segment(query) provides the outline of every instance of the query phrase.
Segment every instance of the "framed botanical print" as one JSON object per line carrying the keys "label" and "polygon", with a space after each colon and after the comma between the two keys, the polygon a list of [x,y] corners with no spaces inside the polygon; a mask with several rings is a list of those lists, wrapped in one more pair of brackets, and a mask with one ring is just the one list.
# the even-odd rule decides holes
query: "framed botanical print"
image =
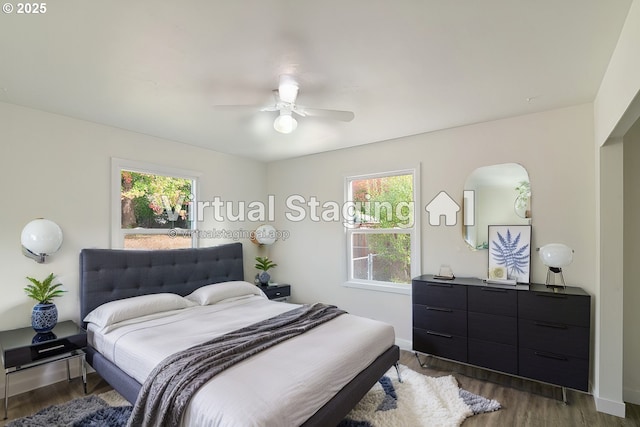
{"label": "framed botanical print", "polygon": [[505,279],[514,280],[519,283],[530,283],[531,245],[531,225],[490,225],[488,228],[488,259],[489,277],[492,271],[501,272],[507,272]]}

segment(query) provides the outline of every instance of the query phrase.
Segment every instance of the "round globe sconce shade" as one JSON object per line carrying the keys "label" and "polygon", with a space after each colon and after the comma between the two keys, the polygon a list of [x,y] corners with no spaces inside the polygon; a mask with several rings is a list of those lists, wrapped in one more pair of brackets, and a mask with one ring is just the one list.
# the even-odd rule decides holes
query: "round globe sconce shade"
{"label": "round globe sconce shade", "polygon": [[276,229],[272,226],[267,224],[268,225],[261,225],[255,230],[251,239],[253,243],[260,245],[272,245],[277,239],[277,233]]}
{"label": "round globe sconce shade", "polygon": [[61,247],[63,240],[63,234],[61,229],[55,222],[45,219],[40,218],[29,222],[23,229],[21,235],[21,243],[23,248],[28,252],[25,254],[31,257],[36,256],[37,262],[44,262],[44,257],[55,252]]}

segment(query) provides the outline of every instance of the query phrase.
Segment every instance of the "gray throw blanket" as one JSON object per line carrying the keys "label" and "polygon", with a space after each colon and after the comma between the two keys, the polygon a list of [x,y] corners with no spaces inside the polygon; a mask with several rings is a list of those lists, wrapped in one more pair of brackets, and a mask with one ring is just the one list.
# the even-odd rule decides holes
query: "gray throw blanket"
{"label": "gray throw blanket", "polygon": [[221,336],[207,342],[169,356],[154,369],[143,385],[128,423],[128,427],[149,426],[178,426],[188,403],[192,396],[201,386],[223,370],[263,350],[303,333],[346,312],[333,306],[322,304],[315,304],[300,307],[263,321]]}

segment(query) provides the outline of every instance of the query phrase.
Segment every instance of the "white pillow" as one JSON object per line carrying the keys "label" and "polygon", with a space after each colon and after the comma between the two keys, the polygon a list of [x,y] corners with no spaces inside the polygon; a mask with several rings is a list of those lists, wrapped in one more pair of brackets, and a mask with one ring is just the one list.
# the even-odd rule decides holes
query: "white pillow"
{"label": "white pillow", "polygon": [[185,298],[199,305],[210,305],[233,298],[235,299],[255,295],[264,296],[263,292],[255,285],[245,281],[229,281],[203,286],[185,297]]}
{"label": "white pillow", "polygon": [[89,313],[83,321],[92,323],[102,328],[115,323],[151,314],[185,308],[194,306],[194,303],[176,294],[170,293],[159,293],[139,296],[113,301],[103,304]]}

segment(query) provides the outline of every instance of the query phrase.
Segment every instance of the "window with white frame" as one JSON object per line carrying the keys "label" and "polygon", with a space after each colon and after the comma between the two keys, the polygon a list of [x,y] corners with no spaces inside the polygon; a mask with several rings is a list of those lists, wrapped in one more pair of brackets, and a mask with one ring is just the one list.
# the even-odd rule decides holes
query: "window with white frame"
{"label": "window with white frame", "polygon": [[412,278],[420,274],[419,233],[418,217],[415,211],[417,196],[417,169],[346,177],[346,201],[349,213],[346,225],[346,233],[348,265],[348,279],[345,285],[355,287],[402,293],[410,293]]}
{"label": "window with white frame", "polygon": [[197,247],[197,237],[195,231],[197,219],[196,198],[197,173],[139,162],[117,159],[112,159],[112,248],[137,249],[167,249]]}

